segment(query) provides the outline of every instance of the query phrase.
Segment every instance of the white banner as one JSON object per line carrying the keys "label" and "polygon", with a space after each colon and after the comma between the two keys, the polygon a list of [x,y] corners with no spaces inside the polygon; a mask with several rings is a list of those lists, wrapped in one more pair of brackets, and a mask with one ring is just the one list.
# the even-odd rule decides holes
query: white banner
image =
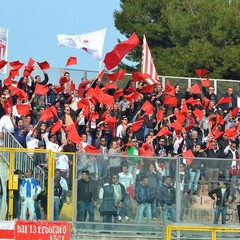
{"label": "white banner", "polygon": [[[7,55],[8,39],[8,29],[2,28],[0,28],[0,60],[4,60],[7,61]],[[4,68],[0,70],[0,73],[5,74],[6,74],[7,67],[5,66]]]}
{"label": "white banner", "polygon": [[106,28],[93,32],[87,33],[79,35],[71,35],[61,34],[57,35],[58,41],[58,46],[61,47],[69,47],[77,49],[81,48],[87,52],[92,56],[101,62],[102,58],[102,53],[105,37],[106,32]]}

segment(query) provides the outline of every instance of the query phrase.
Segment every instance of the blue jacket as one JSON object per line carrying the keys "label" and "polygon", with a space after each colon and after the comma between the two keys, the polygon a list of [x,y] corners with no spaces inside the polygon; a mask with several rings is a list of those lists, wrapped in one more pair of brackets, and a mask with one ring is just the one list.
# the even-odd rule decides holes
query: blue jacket
{"label": "blue jacket", "polygon": [[147,185],[147,186],[140,184],[136,186],[135,193],[135,200],[136,200],[138,204],[151,203],[153,200],[153,196],[152,189],[151,187]]}

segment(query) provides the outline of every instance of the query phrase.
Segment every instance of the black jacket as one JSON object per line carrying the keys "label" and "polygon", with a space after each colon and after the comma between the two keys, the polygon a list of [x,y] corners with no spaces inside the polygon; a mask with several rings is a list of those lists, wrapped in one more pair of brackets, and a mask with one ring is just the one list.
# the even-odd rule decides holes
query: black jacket
{"label": "black jacket", "polygon": [[171,205],[175,204],[176,196],[176,192],[174,187],[172,186],[170,186],[165,184],[160,188],[159,199],[161,206],[165,205],[164,204],[168,205],[172,206]]}
{"label": "black jacket", "polygon": [[153,197],[152,188],[150,186],[146,185],[146,186],[142,184],[141,184],[137,185],[137,186],[135,190],[135,199],[138,204],[152,203],[153,199]]}
{"label": "black jacket", "polygon": [[226,207],[226,201],[227,203],[230,196],[232,197],[232,200],[228,202],[231,203],[233,203],[234,202],[236,198],[235,195],[234,195],[230,193],[230,189],[228,188],[226,188],[226,190],[223,196],[222,195],[221,188],[216,188],[218,189],[215,189],[210,192],[209,191],[209,195],[213,200],[215,199],[213,195],[215,194],[217,197],[216,205],[220,207]]}
{"label": "black jacket", "polygon": [[96,201],[98,197],[97,184],[92,180],[86,181],[82,179],[79,179],[77,185],[77,201],[86,201],[90,202],[92,201]]}

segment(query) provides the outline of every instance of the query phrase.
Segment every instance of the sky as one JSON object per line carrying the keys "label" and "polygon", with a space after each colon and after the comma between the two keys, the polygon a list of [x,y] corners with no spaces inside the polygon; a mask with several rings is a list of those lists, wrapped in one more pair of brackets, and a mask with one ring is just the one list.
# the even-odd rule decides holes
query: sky
{"label": "sky", "polygon": [[51,67],[60,67],[64,68],[69,57],[73,56],[77,57],[78,65],[72,67],[76,69],[90,70],[99,71],[99,61],[95,59],[89,54],[81,49],[80,50],[66,47],[58,47],[57,35],[62,34],[77,35],[96,31],[105,28],[107,28],[103,50],[103,59],[107,52],[111,51],[118,42],[118,38],[122,41],[126,40],[125,36],[121,35],[119,31],[115,28],[113,14],[114,10],[120,10],[120,0],[43,0],[39,1],[35,0],[8,0],[1,2],[0,27],[9,29],[8,44],[8,62],[19,60],[26,64],[30,57],[39,62],[48,61]]}

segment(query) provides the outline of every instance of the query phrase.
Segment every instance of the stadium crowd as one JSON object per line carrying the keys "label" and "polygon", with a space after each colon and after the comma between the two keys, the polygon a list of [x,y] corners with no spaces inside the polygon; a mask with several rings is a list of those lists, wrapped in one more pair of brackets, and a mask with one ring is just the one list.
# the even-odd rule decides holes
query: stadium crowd
{"label": "stadium crowd", "polygon": [[[223,96],[216,96],[214,87],[202,80],[202,86],[195,84],[187,89],[182,89],[180,84],[173,86],[168,80],[164,90],[161,83],[150,85],[143,80],[137,82],[130,80],[124,88],[120,88],[113,80],[105,84],[98,78],[90,80],[83,76],[77,89],[68,71],[61,77],[58,86],[53,85],[49,80],[48,74],[43,70],[44,79],[39,75],[22,77],[17,81],[11,78],[6,79],[1,83],[0,114],[0,146],[4,147],[3,140],[5,130],[11,133],[24,148],[33,149],[48,149],[58,153],[56,161],[56,170],[59,175],[55,182],[57,209],[55,219],[59,219],[60,211],[63,203],[59,199],[68,188],[58,187],[65,178],[70,189],[71,167],[71,159],[66,153],[77,152],[78,182],[78,221],[86,221],[86,211],[88,211],[90,220],[94,221],[93,211],[94,206],[87,205],[93,200],[102,199],[101,214],[105,222],[109,222],[111,213],[115,218],[115,222],[130,219],[129,210],[130,198],[134,198],[139,205],[148,204],[143,208],[138,207],[138,213],[137,223],[140,223],[143,213],[147,216],[149,222],[158,218],[156,209],[159,203],[175,220],[175,214],[172,207],[175,203],[175,190],[174,186],[176,169],[174,157],[181,156],[180,171],[182,185],[181,190],[183,194],[197,194],[201,180],[207,181],[209,193],[217,188],[219,181],[230,181],[233,186],[239,177],[239,156],[240,104],[238,94],[233,92],[233,88],[229,86]],[[47,171],[47,159],[45,154],[32,154],[36,166],[40,166]],[[93,180],[90,193],[83,192],[85,183]],[[106,210],[110,199],[114,197],[114,210]],[[32,172],[28,169],[27,179],[31,177]],[[163,214],[163,221],[166,222],[167,216]],[[169,187],[172,194],[167,197]],[[42,190],[37,188],[36,196]],[[20,190],[20,196],[27,193]],[[215,160],[222,157],[226,160]],[[151,191],[146,190],[150,185]],[[213,162],[207,158],[215,159]]]}

